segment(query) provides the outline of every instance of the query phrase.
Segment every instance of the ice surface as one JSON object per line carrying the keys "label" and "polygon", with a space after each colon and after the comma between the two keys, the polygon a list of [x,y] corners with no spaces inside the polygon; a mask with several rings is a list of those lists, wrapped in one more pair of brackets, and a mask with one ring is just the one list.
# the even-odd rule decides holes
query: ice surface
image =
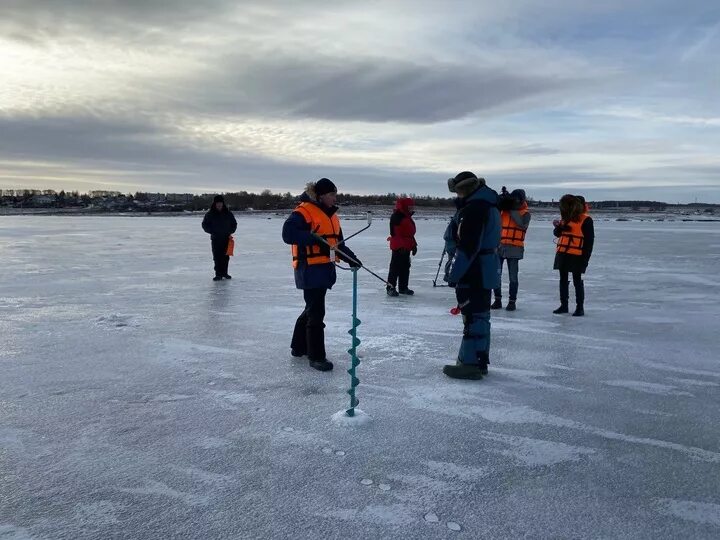
{"label": "ice surface", "polygon": [[[320,374],[289,354],[289,338],[303,298],[294,286],[288,248],[279,240],[282,218],[240,216],[230,281],[212,282],[210,246],[197,217],[96,217],[4,216],[0,226],[0,538],[449,538],[718,538],[720,532],[720,340],[720,254],[720,223],[618,222],[596,217],[597,246],[586,279],[586,318],[551,315],[558,302],[550,222],[539,219],[531,223],[516,312],[493,311],[490,376],[472,383],[444,378],[441,365],[455,360],[462,320],[447,313],[454,304],[452,289],[431,287],[442,248],[443,221],[418,219],[419,251],[410,274],[415,297],[388,298],[379,282],[360,272],[360,354],[358,398],[373,421],[356,430],[333,424],[330,416],[348,406],[351,275],[341,270],[337,286],[328,294],[326,340],[335,371]],[[371,229],[349,242],[363,262],[383,275],[388,268],[387,220],[376,220]],[[344,220],[346,233],[362,227],[362,221]]]}

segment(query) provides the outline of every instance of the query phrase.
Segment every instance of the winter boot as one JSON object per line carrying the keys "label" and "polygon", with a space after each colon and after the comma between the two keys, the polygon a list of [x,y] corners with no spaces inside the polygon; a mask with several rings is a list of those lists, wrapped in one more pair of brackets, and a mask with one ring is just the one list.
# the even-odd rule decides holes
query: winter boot
{"label": "winter boot", "polygon": [[559,284],[560,298],[561,306],[552,312],[555,314],[564,314],[569,312],[568,306],[569,290],[569,282],[566,280],[560,280]]}
{"label": "winter boot", "polygon": [[223,278],[230,280],[228,279],[232,279],[232,277],[230,275],[226,273],[221,277],[225,277]]}
{"label": "winter boot", "polygon": [[584,288],[584,282],[581,280],[580,282],[575,284],[576,302],[576,309],[572,316],[584,316],[584,299],[585,295]]}
{"label": "winter boot", "polygon": [[291,349],[291,355],[294,357],[298,358],[304,356],[305,356],[306,353],[302,352],[302,351],[294,349]]}
{"label": "winter boot", "polygon": [[509,311],[515,311],[516,309],[516,304],[515,300],[510,300],[507,305],[506,310]]}
{"label": "winter boot", "polygon": [[386,287],[386,292],[388,296],[393,297],[398,297],[399,295],[398,291],[394,288],[388,287]]}
{"label": "winter boot", "polygon": [[481,380],[483,376],[480,365],[475,365],[458,363],[453,365],[444,365],[443,372],[446,376],[457,379]]}
{"label": "winter boot", "polygon": [[411,296],[414,295],[414,291],[408,288],[404,288],[406,289],[401,289],[399,290],[399,294]]}
{"label": "winter boot", "polygon": [[333,364],[329,361],[325,359],[320,361],[319,360],[315,360],[309,359],[309,365],[315,369],[319,371],[329,371],[333,369]]}
{"label": "winter boot", "polygon": [[222,280],[222,276],[217,275],[213,277],[213,281],[220,281]]}
{"label": "winter boot", "polygon": [[502,307],[502,301],[501,297],[497,296],[496,296],[494,301],[491,306],[491,309],[501,309]]}

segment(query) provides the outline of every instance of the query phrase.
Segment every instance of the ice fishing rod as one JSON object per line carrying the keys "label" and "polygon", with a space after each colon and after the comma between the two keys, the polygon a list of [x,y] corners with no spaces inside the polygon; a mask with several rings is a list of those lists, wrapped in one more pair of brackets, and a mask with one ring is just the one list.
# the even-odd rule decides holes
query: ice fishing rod
{"label": "ice fishing rod", "polygon": [[330,248],[331,251],[337,251],[341,255],[347,260],[357,265],[358,267],[363,269],[384,283],[388,287],[394,290],[397,288],[380,276],[360,263],[360,262],[343,251],[332,246],[321,236],[315,233],[312,233],[313,237],[321,241]]}
{"label": "ice fishing rod", "polygon": [[[438,267],[435,279],[433,279],[433,287],[438,287],[437,282],[442,264],[443,261],[446,253],[446,250],[443,248],[440,261],[438,264]],[[440,285],[441,287],[444,285]]]}

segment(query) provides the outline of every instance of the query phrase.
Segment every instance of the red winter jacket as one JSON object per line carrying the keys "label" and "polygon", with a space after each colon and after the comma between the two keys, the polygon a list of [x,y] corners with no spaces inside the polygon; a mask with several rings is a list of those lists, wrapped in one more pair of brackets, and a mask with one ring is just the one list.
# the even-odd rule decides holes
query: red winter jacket
{"label": "red winter jacket", "polygon": [[390,242],[390,249],[394,251],[401,249],[412,251],[417,245],[415,239],[416,227],[409,211],[409,207],[414,205],[414,200],[411,198],[399,198],[396,203],[396,207],[390,219],[390,237],[387,238]]}

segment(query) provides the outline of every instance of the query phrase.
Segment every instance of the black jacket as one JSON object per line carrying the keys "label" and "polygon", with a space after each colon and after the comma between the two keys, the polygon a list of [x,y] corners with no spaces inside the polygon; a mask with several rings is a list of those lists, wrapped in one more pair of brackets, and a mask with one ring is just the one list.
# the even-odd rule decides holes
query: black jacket
{"label": "black jacket", "polygon": [[231,211],[225,205],[220,212],[213,205],[210,210],[205,214],[202,224],[202,228],[206,233],[210,234],[212,239],[221,239],[226,238],[233,234],[237,228],[237,223],[235,218]]}

